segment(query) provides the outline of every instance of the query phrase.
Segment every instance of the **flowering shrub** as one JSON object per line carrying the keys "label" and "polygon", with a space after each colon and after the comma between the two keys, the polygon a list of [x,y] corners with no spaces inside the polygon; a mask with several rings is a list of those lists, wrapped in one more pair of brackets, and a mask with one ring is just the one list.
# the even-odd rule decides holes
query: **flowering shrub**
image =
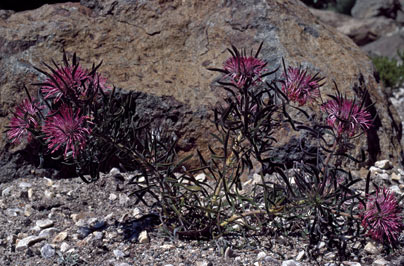
{"label": "flowering shrub", "polygon": [[[97,180],[101,171],[108,170],[109,162],[114,162],[123,168],[138,171],[130,182],[138,202],[159,207],[162,227],[169,234],[184,238],[210,238],[233,231],[231,224],[239,224],[247,231],[278,233],[287,231],[291,234],[306,234],[312,247],[327,239],[329,248],[337,248],[339,255],[344,257],[347,242],[359,238],[366,232],[375,239],[393,244],[404,227],[397,202],[391,192],[377,190],[375,196],[362,197],[352,186],[360,181],[341,167],[343,160],[360,161],[347,154],[351,139],[365,133],[372,125],[372,117],[366,105],[370,100],[366,91],[353,100],[341,95],[336,86],[336,95],[330,95],[328,100],[321,102],[321,90],[323,78],[307,69],[288,66],[283,62],[283,73],[276,75],[280,67],[270,66],[262,59],[258,58],[262,43],[254,56],[240,52],[233,46],[230,51],[230,58],[224,62],[223,68],[209,68],[223,74],[218,83],[228,94],[221,105],[214,109],[214,121],[217,131],[213,136],[220,144],[219,148],[210,148],[211,156],[207,159],[198,152],[201,168],[188,170],[183,164],[189,157],[179,159],[176,152],[177,136],[157,123],[153,123],[154,118],[137,111],[140,93],[128,92],[110,87],[98,71],[99,65],[89,70],[80,65],[74,55],[71,64],[65,54],[63,67],[55,64],[55,69],[45,64],[50,72],[38,69],[47,79],[39,85],[39,99],[26,98],[13,114],[7,134],[10,140],[15,143],[26,137],[31,141],[39,141],[47,154],[58,155],[54,157],[75,166],[77,174],[87,183]],[[276,134],[282,126],[288,126],[302,135],[299,147],[311,160],[296,162],[290,167],[276,159],[277,140]],[[248,187],[241,178],[244,172],[259,165],[261,181]],[[193,175],[201,171],[210,177],[208,181],[198,179]],[[144,199],[147,194],[156,202],[151,203]],[[298,120],[291,116],[291,109],[297,114]],[[370,179],[368,174],[366,190],[367,195]],[[304,107],[310,103],[310,108]]]}

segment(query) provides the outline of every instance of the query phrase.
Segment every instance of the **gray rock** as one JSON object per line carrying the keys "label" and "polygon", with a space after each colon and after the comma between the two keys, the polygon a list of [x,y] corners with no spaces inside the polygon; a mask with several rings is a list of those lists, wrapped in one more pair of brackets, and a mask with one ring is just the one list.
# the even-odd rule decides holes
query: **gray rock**
{"label": "gray rock", "polygon": [[47,244],[46,244],[40,249],[42,257],[47,259],[53,257],[55,254],[55,250],[51,245]]}
{"label": "gray rock", "polygon": [[119,259],[119,258],[123,258],[125,256],[124,252],[120,251],[122,250],[115,249],[114,251],[113,249],[113,253],[115,257]]}
{"label": "gray rock", "polygon": [[381,253],[383,248],[382,246],[374,241],[370,241],[365,245],[364,250],[369,253],[372,254],[376,255]]}
{"label": "gray rock", "polygon": [[68,243],[64,242],[60,245],[60,250],[63,254],[64,253],[70,248],[70,245]]}
{"label": "gray rock", "polygon": [[7,197],[11,195],[11,192],[13,188],[12,186],[10,186],[6,187],[6,188],[2,190],[2,197]]}
{"label": "gray rock", "polygon": [[402,51],[404,50],[404,29],[401,29],[401,30],[395,33],[388,36],[385,36],[375,41],[365,45],[361,47],[361,49],[371,55],[381,56],[385,56],[391,58],[395,58],[399,61],[399,58],[397,54],[397,50]]}
{"label": "gray rock", "polygon": [[367,18],[374,17],[378,16],[382,14],[383,10],[391,9],[394,5],[395,0],[382,0],[384,1],[376,0],[356,0],[355,4],[352,9],[351,12],[352,16],[356,18]]}
{"label": "gray rock", "polygon": [[90,218],[87,222],[88,226],[92,229],[96,230],[100,229],[105,226],[105,221],[98,218]]}
{"label": "gray rock", "polygon": [[29,188],[32,187],[32,184],[25,182],[20,182],[18,186],[23,189]]}
{"label": "gray rock", "polygon": [[8,208],[8,210],[7,208],[5,212],[6,214],[6,215],[14,217],[18,216],[23,214],[25,212],[20,208]]}
{"label": "gray rock", "polygon": [[282,262],[282,266],[301,266],[301,263],[297,262],[293,260],[286,260]]}
{"label": "gray rock", "polygon": [[388,261],[383,258],[380,258],[378,259],[374,261],[373,260],[372,266],[385,266],[389,264],[389,261]]}
{"label": "gray rock", "polygon": [[58,230],[58,229],[54,227],[50,227],[50,228],[43,229],[39,234],[39,236],[42,236],[47,238],[51,236],[57,232]]}
{"label": "gray rock", "polygon": [[54,225],[54,221],[53,221],[49,219],[44,219],[46,220],[40,220],[36,221],[36,225],[40,228],[43,229],[48,228]]}
{"label": "gray rock", "polygon": [[94,240],[98,240],[102,239],[104,235],[103,232],[97,231],[95,232],[93,232],[94,238]]}
{"label": "gray rock", "polygon": [[16,246],[16,250],[18,251],[23,250],[36,243],[46,239],[45,237],[41,236],[29,236],[19,241],[18,242]]}
{"label": "gray rock", "polygon": [[303,250],[301,250],[296,257],[296,261],[298,261],[302,260],[305,254],[305,251]]}
{"label": "gray rock", "polygon": [[265,258],[267,255],[264,251],[260,251],[262,252],[259,252],[257,256],[257,260],[261,260]]}
{"label": "gray rock", "polygon": [[387,170],[392,168],[392,163],[388,160],[379,160],[381,161],[376,161],[374,165],[374,166],[380,168],[378,169],[382,169]]}

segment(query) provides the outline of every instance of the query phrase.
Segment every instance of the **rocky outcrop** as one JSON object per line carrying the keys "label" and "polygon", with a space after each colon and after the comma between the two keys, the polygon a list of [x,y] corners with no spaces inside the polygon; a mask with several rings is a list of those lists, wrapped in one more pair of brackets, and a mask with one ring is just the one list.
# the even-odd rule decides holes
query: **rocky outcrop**
{"label": "rocky outcrop", "polygon": [[[212,141],[210,134],[215,129],[209,120],[211,109],[224,94],[213,83],[218,74],[207,71],[207,67],[220,67],[229,54],[226,49],[231,43],[237,46],[256,49],[260,42],[264,42],[261,57],[268,61],[268,68],[272,70],[279,66],[282,57],[292,65],[301,64],[328,77],[322,95],[333,93],[333,80],[343,93],[354,96],[353,86],[363,77],[363,85],[369,89],[372,101],[376,103],[373,112],[378,115],[377,126],[364,138],[358,140],[358,144],[363,145],[372,161],[378,158],[387,158],[394,162],[401,161],[401,129],[397,113],[384,96],[383,89],[373,76],[373,67],[367,56],[347,37],[316,19],[299,0],[221,1],[137,1],[113,0],[99,1],[93,0],[74,3],[47,5],[35,10],[15,13],[0,21],[0,129],[4,130],[10,110],[25,96],[22,87],[38,80],[39,74],[32,66],[40,66],[41,61],[60,60],[63,48],[69,54],[76,52],[85,66],[103,60],[101,71],[116,87],[145,92],[154,101],[150,106],[164,106],[178,114],[172,125],[177,127],[182,140],[180,144],[183,151],[192,152],[197,147],[205,152]],[[282,132],[280,144],[288,142],[289,133]],[[4,149],[6,141],[2,139],[0,146]]]}

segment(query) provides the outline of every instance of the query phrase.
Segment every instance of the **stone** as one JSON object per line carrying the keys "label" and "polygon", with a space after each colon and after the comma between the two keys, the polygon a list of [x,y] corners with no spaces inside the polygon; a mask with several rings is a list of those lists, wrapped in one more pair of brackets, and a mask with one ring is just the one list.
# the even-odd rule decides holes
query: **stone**
{"label": "stone", "polygon": [[262,252],[259,252],[257,256],[257,260],[261,260],[265,258],[267,255],[264,251],[260,251]]}
{"label": "stone", "polygon": [[148,237],[147,230],[146,232],[145,230],[141,232],[138,237],[138,243],[142,244],[147,243],[149,242],[149,238]]}
{"label": "stone", "polygon": [[116,249],[112,251],[114,252],[113,253],[114,255],[117,259],[122,258],[126,255],[120,250]]}
{"label": "stone", "polygon": [[63,254],[64,253],[70,248],[70,245],[68,243],[64,242],[60,245],[60,250]]}
{"label": "stone", "polygon": [[365,245],[364,250],[369,253],[372,254],[376,255],[381,253],[383,248],[382,246],[374,241],[370,241]]}
{"label": "stone", "polygon": [[392,163],[388,160],[379,160],[381,161],[376,161],[374,165],[376,167],[380,169],[382,169],[387,170],[392,168]]}
{"label": "stone", "polygon": [[[361,47],[361,49],[367,53],[372,56],[383,56],[391,58],[395,58],[396,60],[400,60],[399,56],[397,55],[397,51],[404,51],[404,28],[401,28],[399,31],[387,36],[378,39]],[[383,158],[388,158],[387,156]]]}
{"label": "stone", "polygon": [[[209,155],[208,144],[214,144],[211,134],[215,129],[209,121],[212,116],[211,109],[226,94],[211,82],[219,75],[206,69],[210,67],[220,67],[229,56],[226,50],[231,43],[240,48],[255,49],[264,40],[261,58],[267,60],[269,71],[280,66],[282,57],[291,65],[302,65],[327,77],[322,93],[326,95],[334,92],[333,79],[337,83],[342,93],[352,97],[354,93],[352,87],[360,82],[360,77],[364,77],[364,85],[369,89],[371,101],[376,103],[374,110],[380,119],[376,127],[365,137],[356,139],[354,155],[358,155],[362,145],[367,153],[368,165],[381,158],[391,158],[394,163],[400,160],[401,146],[397,126],[399,119],[396,112],[384,95],[382,86],[375,81],[371,60],[350,39],[331,27],[325,25],[311,14],[303,3],[297,0],[284,1],[270,0],[257,2],[253,0],[243,1],[224,1],[218,0],[190,3],[186,1],[135,1],[117,0],[113,1],[99,1],[99,8],[91,9],[78,3],[64,3],[46,6],[24,12],[15,12],[0,22],[1,49],[0,78],[1,101],[0,132],[4,131],[13,107],[25,97],[22,85],[44,79],[32,66],[42,67],[40,62],[50,62],[50,58],[60,62],[62,48],[70,55],[78,51],[78,56],[85,67],[102,60],[105,62],[99,70],[115,85],[126,90],[135,90],[143,92],[140,98],[139,112],[162,118],[158,122],[171,129],[184,138],[178,141],[180,155],[194,154],[198,147],[204,156]],[[277,148],[282,151],[285,143],[291,143],[287,149],[297,148],[298,142],[291,142],[292,134],[287,128],[276,132]],[[9,149],[3,138],[0,142],[0,150]],[[36,95],[35,88],[28,86],[32,96]],[[168,112],[175,113],[168,120],[164,115]],[[198,165],[196,157],[188,163]],[[287,159],[286,151],[278,154]],[[299,158],[287,160],[289,164]],[[145,25],[140,28],[132,25]],[[21,146],[14,149],[25,149]]]}
{"label": "stone", "polygon": [[137,219],[141,218],[143,214],[141,210],[139,208],[135,207],[132,212],[132,216]]}
{"label": "stone", "polygon": [[393,19],[384,17],[376,17],[366,18],[362,19],[354,18],[350,16],[327,10],[313,9],[311,7],[310,12],[314,14],[322,22],[335,28],[340,32],[346,35],[352,39],[357,45],[362,46],[366,44],[376,40],[383,36],[393,33],[399,29],[398,25]]}
{"label": "stone", "polygon": [[10,186],[6,187],[6,188],[2,190],[2,197],[6,197],[10,196],[13,188],[12,186]]}
{"label": "stone", "polygon": [[50,199],[54,197],[54,193],[48,190],[45,190],[44,193],[45,198]]}
{"label": "stone", "polygon": [[40,220],[36,221],[36,226],[37,226],[42,229],[44,229],[50,227],[54,225],[54,221],[47,219],[43,220]]}
{"label": "stone", "polygon": [[16,247],[16,251],[20,251],[25,249],[41,241],[46,239],[45,237],[41,236],[28,236],[18,241]]}
{"label": "stone", "polygon": [[234,256],[234,252],[232,248],[231,247],[227,247],[224,253],[224,257],[226,258],[230,258]]}
{"label": "stone", "polygon": [[305,251],[303,250],[301,250],[296,257],[296,261],[301,261],[303,258],[305,254]]}
{"label": "stone", "polygon": [[32,184],[26,182],[22,182],[20,183],[19,183],[18,187],[24,189],[32,187]]}
{"label": "stone", "polygon": [[62,231],[64,232],[61,232],[57,235],[55,237],[52,242],[54,243],[58,243],[63,241],[67,238],[68,234],[66,231]]}
{"label": "stone", "polygon": [[115,167],[114,167],[110,170],[109,174],[112,176],[113,176],[117,175],[121,173],[119,169]]}
{"label": "stone", "polygon": [[[381,1],[377,0],[356,0],[354,5],[351,11],[352,16],[356,18],[367,18],[379,16],[384,14],[385,16],[389,16],[389,14],[385,14],[388,10],[393,10],[395,5],[397,1],[393,0],[385,0]],[[390,14],[390,16],[395,17],[397,14],[397,9],[395,12],[396,14]]]}
{"label": "stone", "polygon": [[390,186],[389,189],[394,192],[398,194],[399,195],[403,194],[402,193],[400,187],[397,185],[392,185],[394,186]]}
{"label": "stone", "polygon": [[91,218],[89,219],[88,219],[87,223],[90,228],[96,230],[100,229],[105,226],[105,221],[103,220],[98,219],[100,218]]}
{"label": "stone", "polygon": [[29,188],[27,192],[28,196],[28,198],[31,202],[33,198],[33,189],[31,188]]}
{"label": "stone", "polygon": [[293,260],[285,260],[284,262],[283,260],[281,265],[284,266],[301,266],[301,263],[297,262]]}
{"label": "stone", "polygon": [[401,175],[397,174],[393,172],[391,175],[391,180],[398,182],[402,181],[401,180]]}
{"label": "stone", "polygon": [[40,251],[43,258],[48,259],[54,256],[55,254],[55,249],[49,244],[45,244],[41,249]]}
{"label": "stone", "polygon": [[116,194],[112,193],[110,193],[109,198],[109,200],[113,201],[117,199],[118,197]]}
{"label": "stone", "polygon": [[93,232],[94,240],[98,240],[102,239],[104,235],[103,232],[97,231],[95,232]]}
{"label": "stone", "polygon": [[120,193],[119,196],[119,203],[120,205],[124,205],[128,203],[130,200],[130,199],[126,194],[122,193]]}
{"label": "stone", "polygon": [[39,236],[42,236],[47,238],[51,236],[57,232],[58,230],[58,229],[54,227],[50,227],[50,228],[43,229],[39,234]]}
{"label": "stone", "polygon": [[389,261],[388,261],[383,258],[380,258],[378,259],[374,261],[373,260],[372,266],[382,266],[389,265]]}
{"label": "stone", "polygon": [[206,181],[206,177],[205,173],[201,173],[196,176],[195,177],[196,180],[200,182],[204,182]]}

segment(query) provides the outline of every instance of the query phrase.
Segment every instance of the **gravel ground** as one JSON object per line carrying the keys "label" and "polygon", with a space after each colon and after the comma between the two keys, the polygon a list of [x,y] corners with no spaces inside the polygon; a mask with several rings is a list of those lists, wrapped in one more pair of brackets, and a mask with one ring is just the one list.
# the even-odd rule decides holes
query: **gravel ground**
{"label": "gravel ground", "polygon": [[[369,239],[358,241],[349,247],[352,256],[339,263],[333,250],[327,250],[325,243],[321,242],[313,253],[315,259],[310,259],[307,252],[308,240],[301,237],[286,237],[263,234],[244,237],[240,234],[229,235],[212,240],[198,241],[192,240],[184,241],[173,238],[162,231],[156,211],[152,208],[139,204],[135,205],[135,200],[130,196],[130,187],[125,184],[129,174],[119,175],[116,171],[102,176],[100,180],[91,184],[84,184],[80,178],[56,179],[45,178],[43,172],[32,171],[30,177],[22,177],[4,180],[0,184],[0,265],[171,265],[286,265],[404,265],[404,245],[395,251],[389,252]],[[399,193],[404,191],[404,178],[397,169],[383,170],[373,168],[374,175],[380,175],[380,179]]]}

